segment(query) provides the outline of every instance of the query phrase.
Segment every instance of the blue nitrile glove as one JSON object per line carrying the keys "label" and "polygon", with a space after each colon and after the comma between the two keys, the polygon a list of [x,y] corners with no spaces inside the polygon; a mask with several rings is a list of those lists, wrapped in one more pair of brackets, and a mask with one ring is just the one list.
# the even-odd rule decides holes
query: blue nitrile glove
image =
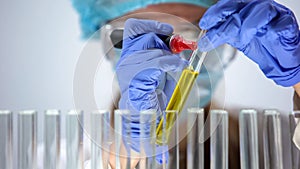
{"label": "blue nitrile glove", "polygon": [[[219,2],[207,10],[199,24],[200,28],[208,31],[205,37],[200,40],[198,44],[200,50],[206,51],[225,43],[229,44],[243,52],[248,57],[259,65],[260,68],[267,77],[273,80],[278,84],[284,86],[292,86],[300,81],[300,61],[299,28],[294,14],[287,8],[271,0],[220,0]],[[207,39],[211,41],[212,45],[207,45]]]}
{"label": "blue nitrile glove", "polygon": [[[121,92],[121,97],[119,103],[119,109],[130,109],[130,118],[131,138],[132,142],[130,146],[135,151],[140,152],[140,146],[139,142],[140,132],[140,111],[144,110],[155,109],[158,117],[160,116],[160,112],[165,109],[176,84],[171,75],[177,72],[181,72],[183,68],[187,66],[187,61],[183,60],[177,55],[171,53],[167,46],[157,35],[170,35],[173,31],[171,25],[154,21],[148,20],[128,19],[125,23],[123,39],[123,47],[120,60],[117,62],[116,71]],[[156,156],[157,161],[162,162],[162,153],[156,152],[160,154]],[[157,147],[158,151],[167,149],[163,147]],[[150,133],[150,125],[147,129],[146,133]],[[157,118],[155,123],[158,123],[160,118]],[[122,124],[125,129],[127,124]]]}

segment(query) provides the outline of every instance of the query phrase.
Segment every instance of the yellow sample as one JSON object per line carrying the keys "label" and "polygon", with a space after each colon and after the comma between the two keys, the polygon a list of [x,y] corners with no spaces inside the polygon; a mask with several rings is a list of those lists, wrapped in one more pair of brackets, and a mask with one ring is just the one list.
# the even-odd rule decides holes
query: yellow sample
{"label": "yellow sample", "polygon": [[[179,113],[177,115],[179,116],[183,107],[185,102],[187,99],[195,81],[199,73],[198,71],[194,71],[192,67],[189,66],[188,68],[184,69],[176,86],[168,104],[166,110],[175,110]],[[170,113],[166,115],[166,119],[165,123],[166,133],[165,138],[163,138],[163,132],[162,128],[163,128],[164,117],[163,116],[156,130],[156,143],[160,145],[167,142],[173,125],[176,119],[175,120],[175,115]]]}

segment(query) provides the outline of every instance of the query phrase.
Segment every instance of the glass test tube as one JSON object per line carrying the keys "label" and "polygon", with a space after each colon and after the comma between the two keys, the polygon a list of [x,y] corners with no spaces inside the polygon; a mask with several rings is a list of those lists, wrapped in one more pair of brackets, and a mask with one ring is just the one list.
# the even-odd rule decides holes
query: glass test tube
{"label": "glass test tube", "polygon": [[144,169],[156,169],[155,162],[155,152],[156,144],[155,146],[156,136],[155,132],[156,128],[156,110],[152,109],[149,110],[141,111],[140,116],[140,128],[141,132],[140,137],[140,150],[142,159],[140,160],[139,164],[139,168]]}
{"label": "glass test tube", "polygon": [[[166,114],[167,113],[163,112],[163,121],[161,121],[162,123],[162,127],[161,131],[162,133],[161,138],[161,142],[163,149],[160,151],[164,152],[162,154],[162,162],[163,160],[162,167],[160,168],[165,169],[167,169],[167,166],[165,162],[166,160],[165,152],[169,151],[164,148],[168,145],[168,141],[167,134],[169,134],[167,130],[167,120],[164,120],[168,118],[166,118]],[[156,153],[161,153],[157,151],[156,151]]]}
{"label": "glass test tube", "polygon": [[91,113],[91,165],[91,169],[108,169],[109,147],[111,143],[110,138],[110,124],[109,111],[105,110],[99,110]]}
{"label": "glass test tube", "polygon": [[17,168],[22,169],[31,169],[36,168],[36,117],[36,111],[32,110],[25,110],[27,111],[22,111],[18,113],[18,163]]}
{"label": "glass test tube", "polygon": [[[179,116],[191,91],[195,81],[200,71],[205,58],[206,57],[208,52],[201,52],[198,48],[194,50],[193,51],[189,61],[189,65],[183,70],[173,92],[169,102],[166,108],[166,110],[177,110]],[[157,144],[162,144],[161,138],[162,136],[161,129],[164,116],[160,121],[157,127],[156,132],[157,138],[156,140]],[[167,120],[167,122],[166,126],[171,128],[176,119],[173,118],[175,117],[170,116],[166,116]],[[202,30],[199,35],[199,38],[205,35],[206,31],[207,30]],[[167,136],[168,138],[168,133]]]}
{"label": "glass test tube", "polygon": [[[169,157],[168,163],[167,164],[167,168],[170,169],[179,169],[180,162],[179,147],[179,126],[178,111],[176,110],[165,110],[163,113],[165,117],[174,117],[173,126],[171,127],[167,125],[173,125],[168,122],[167,118],[163,118],[166,119],[163,126],[166,129],[162,129],[166,132],[164,137],[166,145],[167,144],[169,145],[167,146],[166,146],[164,151],[170,154]],[[166,149],[169,148],[169,151]],[[165,154],[167,153],[162,153]]]}
{"label": "glass test tube", "polygon": [[211,169],[228,169],[228,115],[227,111],[223,110],[211,110],[210,113],[211,122],[210,127],[211,142],[210,143],[210,152],[211,150],[210,157],[211,161],[210,162]]}
{"label": "glass test tube", "polygon": [[120,169],[121,168],[120,159],[120,151],[122,140],[122,110],[115,110],[114,117],[115,119],[114,124],[115,132],[114,137],[115,135],[115,165],[116,169]]}
{"label": "glass test tube", "polygon": [[45,114],[44,115],[44,161],[44,169],[52,169],[59,168],[60,166],[60,117],[60,111],[58,110],[46,110]]}
{"label": "glass test tube", "polygon": [[11,169],[12,167],[12,125],[12,114],[10,111],[6,110],[0,110],[0,135],[1,133],[0,142],[0,168],[7,169]]}
{"label": "glass test tube", "polygon": [[296,126],[300,124],[300,111],[295,111],[290,114],[289,115],[290,134],[291,136],[291,149],[292,165],[292,169],[300,169],[300,152],[298,148],[295,145],[293,141],[293,138]]}
{"label": "glass test tube", "polygon": [[244,169],[255,169],[259,168],[259,164],[258,143],[258,139],[257,118],[257,112],[253,109],[244,109],[240,111],[239,120],[239,124],[240,144],[240,148],[241,168]]}
{"label": "glass test tube", "polygon": [[281,128],[280,117],[279,113],[275,110],[266,110],[264,111],[263,132],[264,153],[264,163],[265,169],[283,169],[282,157],[282,153],[281,132]]}
{"label": "glass test tube", "polygon": [[[200,142],[203,140],[203,135],[200,135],[200,134],[204,127],[204,110],[201,108],[189,108],[188,111],[188,120],[187,125],[188,125],[187,129],[192,128],[190,129],[192,130],[188,131],[187,142],[187,168],[190,169],[198,168],[199,169],[204,169],[204,143]],[[190,124],[191,125],[193,126],[191,128]]]}
{"label": "glass test tube", "polygon": [[131,146],[132,148],[131,141],[132,141],[131,138],[131,130],[132,128],[131,123],[133,119],[132,120],[131,115],[129,111],[127,112],[125,112],[122,116],[122,124],[124,124],[123,129],[126,132],[122,133],[125,135],[123,136],[124,140],[122,141],[125,141],[124,145],[127,144],[128,148],[127,150],[126,148],[126,155],[125,153],[126,161],[126,167],[124,168],[129,169],[131,169],[131,159],[132,157],[130,151],[131,153]]}
{"label": "glass test tube", "polygon": [[[115,153],[116,165],[115,163],[116,169],[124,168],[124,164],[126,169],[130,169],[131,160],[130,159],[130,151],[131,147],[130,142],[131,142],[130,137],[131,131],[130,119],[131,119],[129,110],[123,110],[117,109],[119,110],[115,110],[115,132],[116,130],[115,137]],[[124,149],[121,148],[122,142],[126,148],[125,144],[127,144],[127,145],[129,149],[125,150],[126,152],[120,151]],[[126,142],[124,143],[123,141],[124,141]],[[122,167],[121,165],[122,162]],[[124,160],[125,158],[125,162]]]}
{"label": "glass test tube", "polygon": [[66,147],[67,153],[66,168],[69,169],[82,169],[83,167],[83,152],[82,148],[83,138],[83,131],[82,127],[83,123],[83,118],[82,111],[76,110],[72,110],[67,113],[66,120]]}

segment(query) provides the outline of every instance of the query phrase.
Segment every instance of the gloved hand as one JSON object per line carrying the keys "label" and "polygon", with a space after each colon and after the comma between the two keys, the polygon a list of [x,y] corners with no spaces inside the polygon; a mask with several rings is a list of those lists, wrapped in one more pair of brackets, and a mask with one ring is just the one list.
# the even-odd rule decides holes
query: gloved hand
{"label": "gloved hand", "polygon": [[[267,77],[273,80],[278,84],[284,86],[292,86],[300,81],[300,59],[299,28],[294,14],[287,8],[271,0],[221,0],[216,4],[208,9],[202,18],[199,24],[200,28],[208,31],[206,35],[198,43],[200,50],[207,51],[222,44],[227,43],[241,51],[248,57],[259,65],[260,68]],[[208,39],[213,45],[207,45]]]}
{"label": "gloved hand", "polygon": [[[175,83],[171,75],[177,72],[181,72],[183,68],[187,66],[187,61],[181,59],[178,55],[172,54],[167,46],[157,35],[170,35],[173,31],[171,25],[154,21],[148,20],[128,19],[125,23],[123,39],[123,47],[120,60],[117,62],[116,71],[121,92],[121,97],[119,103],[119,109],[130,109],[130,120],[131,138],[132,142],[130,146],[135,151],[140,152],[140,146],[139,142],[140,132],[140,111],[145,110],[154,109],[157,113],[156,117],[160,117],[161,110],[165,109],[175,87]],[[159,162],[163,162],[161,153],[155,157]],[[157,147],[157,150],[164,150],[167,148]],[[148,131],[145,132],[150,134],[150,127],[146,127]],[[156,123],[158,123],[160,118],[156,118]],[[126,128],[126,124],[122,124],[124,129]]]}

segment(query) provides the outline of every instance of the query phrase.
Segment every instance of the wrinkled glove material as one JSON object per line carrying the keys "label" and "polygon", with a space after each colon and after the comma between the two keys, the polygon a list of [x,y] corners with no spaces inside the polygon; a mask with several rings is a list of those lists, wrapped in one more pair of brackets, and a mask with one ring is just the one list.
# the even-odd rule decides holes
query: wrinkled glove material
{"label": "wrinkled glove material", "polygon": [[[292,86],[300,82],[300,37],[299,28],[295,17],[292,11],[280,4],[279,4],[272,0],[245,0],[241,1],[225,0],[221,0],[215,5],[208,9],[199,23],[200,28],[208,31],[205,37],[202,38],[198,43],[200,50],[207,51],[222,44],[227,43],[241,51],[248,57],[256,63],[263,72],[267,78],[271,79],[280,86]],[[208,42],[204,39],[209,39],[212,45],[207,45]]]}

